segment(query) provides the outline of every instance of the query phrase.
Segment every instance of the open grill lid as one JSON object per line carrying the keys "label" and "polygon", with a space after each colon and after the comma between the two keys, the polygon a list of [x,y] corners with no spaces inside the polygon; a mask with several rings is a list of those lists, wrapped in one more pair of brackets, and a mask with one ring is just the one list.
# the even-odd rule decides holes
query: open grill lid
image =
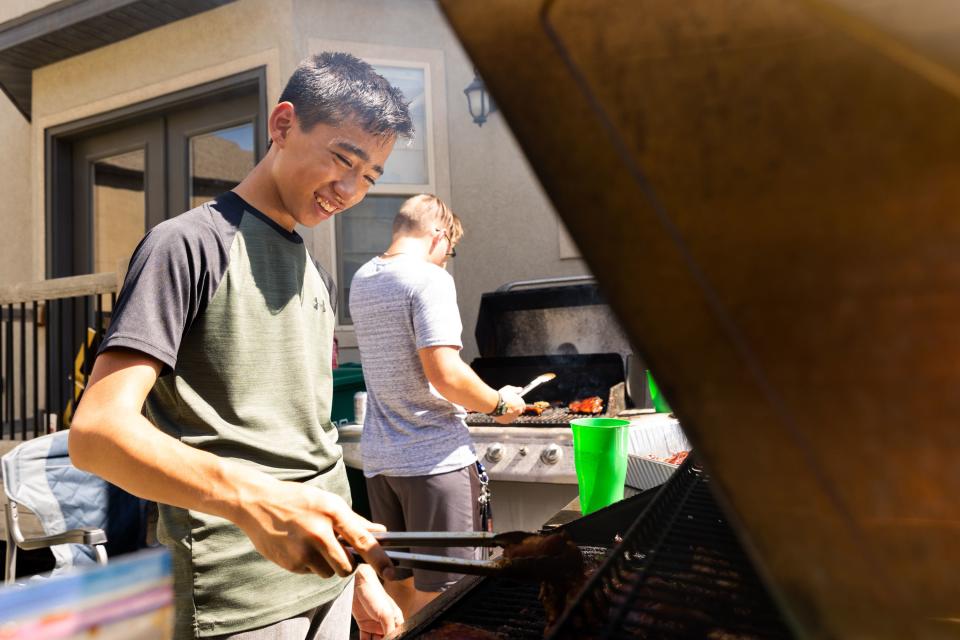
{"label": "open grill lid", "polygon": [[497,357],[582,354],[595,353],[620,353],[623,357],[632,349],[595,282],[589,277],[547,279],[508,284],[493,292],[484,293],[481,298],[475,334],[481,357]]}
{"label": "open grill lid", "polygon": [[713,478],[712,488],[802,634],[811,637],[940,637],[955,634],[960,612],[956,523],[960,521],[960,474],[955,473],[960,359],[960,147],[959,17],[949,2],[918,0],[879,3],[850,0],[596,0],[587,4],[576,0],[439,0],[632,342],[652,369]]}

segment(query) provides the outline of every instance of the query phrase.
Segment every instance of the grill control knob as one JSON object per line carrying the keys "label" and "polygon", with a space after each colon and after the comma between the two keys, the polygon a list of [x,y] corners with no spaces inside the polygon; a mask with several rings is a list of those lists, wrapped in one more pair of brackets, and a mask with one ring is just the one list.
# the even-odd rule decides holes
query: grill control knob
{"label": "grill control knob", "polygon": [[563,454],[561,447],[555,443],[551,443],[544,448],[540,456],[540,460],[545,464],[552,465],[556,464],[561,458]]}
{"label": "grill control knob", "polygon": [[504,457],[504,446],[499,443],[492,443],[487,449],[485,456],[486,459],[493,463],[499,462]]}

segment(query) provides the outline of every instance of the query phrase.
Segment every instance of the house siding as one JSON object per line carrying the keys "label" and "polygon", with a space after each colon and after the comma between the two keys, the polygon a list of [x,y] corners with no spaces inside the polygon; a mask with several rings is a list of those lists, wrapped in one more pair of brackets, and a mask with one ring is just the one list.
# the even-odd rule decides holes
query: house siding
{"label": "house siding", "polygon": [[31,159],[30,124],[5,96],[0,96],[0,137],[2,141],[3,169],[0,174],[0,229],[4,230],[0,245],[0,286],[36,280],[33,266],[35,248],[33,240],[35,233],[34,225],[43,225],[43,218],[37,219],[32,213],[30,203]]}
{"label": "house siding", "polygon": [[[464,326],[465,359],[478,355],[473,334],[481,294],[508,281],[586,273],[585,263],[577,258],[562,258],[560,223],[500,113],[493,114],[481,129],[474,124],[467,111],[463,89],[474,77],[473,67],[432,0],[327,0],[321,3],[305,0],[240,0],[222,7],[146,32],[135,37],[35,70],[33,78],[33,125],[28,124],[4,97],[0,102],[0,129],[9,143],[0,184],[9,196],[0,213],[8,229],[24,229],[22,237],[0,239],[0,278],[12,282],[44,278],[44,131],[50,127],[136,103],[259,66],[266,66],[268,105],[275,104],[286,78],[315,42],[350,42],[442,52],[446,109],[445,127],[446,153],[437,157],[436,189],[462,218],[467,229],[452,270],[457,285]],[[333,233],[322,226],[305,234],[317,258],[332,273],[336,273]],[[341,360],[358,360],[350,330],[341,332]],[[20,2],[27,8],[46,3]]]}

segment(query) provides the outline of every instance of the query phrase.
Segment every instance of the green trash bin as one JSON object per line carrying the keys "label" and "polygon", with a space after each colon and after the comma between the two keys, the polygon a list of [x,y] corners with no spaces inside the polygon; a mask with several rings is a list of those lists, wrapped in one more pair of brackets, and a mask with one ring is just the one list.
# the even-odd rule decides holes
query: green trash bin
{"label": "green trash bin", "polygon": [[354,408],[354,397],[355,393],[366,390],[361,364],[357,363],[343,363],[338,368],[333,370],[333,396],[331,410],[331,419],[334,424],[350,423],[355,421]]}
{"label": "green trash bin", "polygon": [[[342,363],[338,368],[333,370],[333,396],[331,410],[331,419],[334,424],[351,423],[355,421],[353,399],[356,392],[366,390],[361,365],[357,363]],[[355,512],[368,519],[372,518],[365,481],[362,470],[346,467],[347,476],[352,498],[352,507]]]}

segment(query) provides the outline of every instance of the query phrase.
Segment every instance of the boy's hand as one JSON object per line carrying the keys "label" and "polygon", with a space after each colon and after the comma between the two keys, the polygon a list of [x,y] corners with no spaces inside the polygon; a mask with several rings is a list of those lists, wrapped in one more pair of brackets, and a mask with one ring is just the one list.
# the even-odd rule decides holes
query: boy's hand
{"label": "boy's hand", "polygon": [[391,634],[403,624],[404,620],[403,613],[390,596],[385,591],[372,568],[362,563],[357,569],[355,576],[353,608],[353,615],[360,631],[360,640],[375,640]]}
{"label": "boy's hand", "polygon": [[342,498],[336,495],[301,483],[277,481],[268,487],[259,487],[254,496],[244,497],[242,513],[235,521],[250,538],[257,550],[264,556],[287,570],[297,573],[314,573],[323,577],[330,577],[335,573],[344,578],[355,570],[352,560],[342,544],[338,540],[338,536],[355,549],[374,570],[385,579],[393,579],[393,563],[370,532],[386,530],[383,526],[369,521],[353,512]]}

